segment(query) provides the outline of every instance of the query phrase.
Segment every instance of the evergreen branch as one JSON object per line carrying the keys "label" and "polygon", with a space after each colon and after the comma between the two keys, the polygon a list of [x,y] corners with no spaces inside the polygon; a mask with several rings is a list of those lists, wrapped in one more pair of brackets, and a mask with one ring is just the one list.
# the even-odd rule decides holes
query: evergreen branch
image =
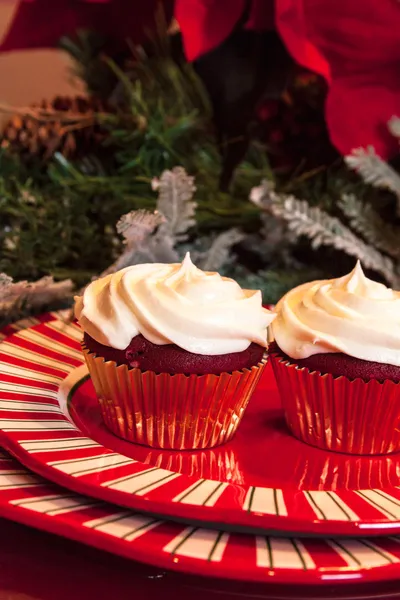
{"label": "evergreen branch", "polygon": [[104,98],[108,98],[116,84],[116,80],[108,65],[105,62],[104,57],[110,48],[107,38],[95,31],[79,30],[74,35],[73,39],[66,36],[62,37],[59,41],[59,47],[71,56],[73,63],[71,70],[72,74],[84,83],[89,93]]}
{"label": "evergreen branch", "polygon": [[371,145],[366,149],[360,148],[353,150],[352,154],[345,157],[345,162],[350,168],[359,173],[365,182],[379,188],[387,189],[395,194],[397,199],[397,212],[400,213],[400,175],[387,163],[378,156]]}
{"label": "evergreen branch", "polygon": [[243,232],[236,228],[232,228],[217,235],[213,241],[201,264],[201,268],[206,271],[218,271],[226,264],[229,258],[230,252],[233,246],[243,240],[245,236]]}
{"label": "evergreen branch", "polygon": [[395,259],[400,259],[400,228],[384,221],[371,204],[365,203],[359,199],[353,194],[343,194],[338,201],[338,205],[349,220],[351,227],[365,239],[370,244],[374,247],[388,254]]}
{"label": "evergreen branch", "polygon": [[298,199],[291,195],[279,194],[273,191],[266,191],[263,196],[259,196],[256,200],[259,207],[282,219],[288,224],[288,228],[299,238],[304,236],[310,240],[312,249],[316,250],[323,245],[343,252],[360,260],[364,266],[379,273],[392,285],[398,284],[398,277],[396,273],[393,261],[368,245],[354,234],[349,228],[343,225],[339,219],[328,214],[317,207],[310,207],[306,201]]}
{"label": "evergreen branch", "polygon": [[277,203],[272,206],[273,214],[284,219],[288,224],[289,229],[299,237],[304,236],[310,239],[312,248],[316,250],[321,246],[327,246],[341,251],[360,260],[364,266],[382,274],[387,281],[393,285],[397,281],[393,261],[365,243],[340,222],[340,220],[325,213],[317,207],[310,207],[307,202],[296,199],[292,196],[288,196],[281,203],[277,198]]}

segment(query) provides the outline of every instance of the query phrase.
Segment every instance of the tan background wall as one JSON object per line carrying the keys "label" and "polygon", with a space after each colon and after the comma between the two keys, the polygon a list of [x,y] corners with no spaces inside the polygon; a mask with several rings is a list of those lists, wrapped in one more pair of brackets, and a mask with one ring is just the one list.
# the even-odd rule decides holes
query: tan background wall
{"label": "tan background wall", "polygon": [[[82,91],[76,81],[73,83],[69,68],[70,64],[67,57],[62,53],[56,50],[30,50],[28,51],[18,51],[0,54],[0,103],[16,106],[24,106],[30,103],[46,98],[50,98],[57,94],[74,94]],[[0,40],[7,29],[18,2],[17,0],[0,0]],[[5,116],[0,114],[0,125],[4,120]]]}

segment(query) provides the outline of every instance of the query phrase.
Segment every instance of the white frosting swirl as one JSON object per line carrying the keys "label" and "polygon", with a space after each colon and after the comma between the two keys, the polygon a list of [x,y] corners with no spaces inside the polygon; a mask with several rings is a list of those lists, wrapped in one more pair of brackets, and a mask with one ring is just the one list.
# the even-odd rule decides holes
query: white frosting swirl
{"label": "white frosting swirl", "polygon": [[262,307],[261,291],[244,290],[233,280],[212,272],[204,272],[194,266],[188,253],[181,264],[144,264],[132,266],[93,282],[87,287],[82,297],[76,298],[75,314],[84,331],[100,343],[121,350],[125,349],[136,335],[141,334],[148,340],[157,345],[175,344],[192,353],[208,355],[218,355],[244,351],[252,342],[267,347],[267,327],[276,315]]}
{"label": "white frosting swirl", "polygon": [[364,360],[400,366],[400,293],[367,278],[358,262],[354,270],[348,275],[338,279],[311,282],[300,286],[292,290],[281,299],[276,308],[278,316],[272,325],[272,334],[281,350],[293,359],[303,359],[315,354],[340,352]]}

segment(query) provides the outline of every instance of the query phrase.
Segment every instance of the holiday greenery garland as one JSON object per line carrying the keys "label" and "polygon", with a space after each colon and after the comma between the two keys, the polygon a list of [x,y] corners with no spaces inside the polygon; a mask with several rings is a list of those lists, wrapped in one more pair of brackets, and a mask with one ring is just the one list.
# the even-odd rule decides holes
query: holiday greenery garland
{"label": "holiday greenery garland", "polygon": [[[95,60],[90,53],[90,37],[80,35],[80,44],[65,40],[64,44],[79,62],[79,73],[97,93],[104,83],[103,97],[80,102],[57,99],[38,106],[17,110],[4,132],[0,153],[0,269],[3,273],[0,283],[0,311],[3,321],[33,310],[38,311],[58,301],[70,302],[73,288],[80,289],[94,277],[139,262],[168,262],[180,260],[188,249],[201,269],[218,270],[237,279],[242,285],[261,288],[266,303],[273,303],[288,289],[306,280],[337,276],[358,258],[366,268],[392,286],[400,287],[400,175],[377,156],[372,148],[355,150],[351,156],[307,172],[300,167],[282,170],[268,161],[268,146],[253,142],[244,161],[237,167],[228,193],[220,191],[221,160],[207,95],[191,66],[170,54],[168,37],[150,54],[135,49],[135,61],[118,64],[107,58]],[[399,137],[399,120],[389,123],[392,134]]]}

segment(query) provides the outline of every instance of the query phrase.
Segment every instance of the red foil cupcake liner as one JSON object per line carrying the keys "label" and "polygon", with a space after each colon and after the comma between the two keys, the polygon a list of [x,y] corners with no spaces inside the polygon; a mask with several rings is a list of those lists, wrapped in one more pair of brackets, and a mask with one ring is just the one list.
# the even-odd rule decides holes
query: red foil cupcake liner
{"label": "red foil cupcake liner", "polygon": [[323,374],[304,368],[300,368],[277,353],[271,353],[270,358],[277,382],[288,426],[295,436],[306,443],[323,449],[350,454],[367,455],[389,454],[400,450],[400,384],[388,380],[382,383],[376,380],[366,382],[360,379],[350,380],[344,376],[336,377],[330,374]]}
{"label": "red foil cupcake liner", "polygon": [[157,373],[117,364],[113,361],[108,361],[90,352],[83,343],[82,347],[87,365],[98,397],[104,422],[113,433],[126,440],[156,448],[185,450],[209,448],[225,443],[232,438],[242,418],[248,403],[266,363],[266,357],[257,365],[249,369],[216,375],[193,375]]}

